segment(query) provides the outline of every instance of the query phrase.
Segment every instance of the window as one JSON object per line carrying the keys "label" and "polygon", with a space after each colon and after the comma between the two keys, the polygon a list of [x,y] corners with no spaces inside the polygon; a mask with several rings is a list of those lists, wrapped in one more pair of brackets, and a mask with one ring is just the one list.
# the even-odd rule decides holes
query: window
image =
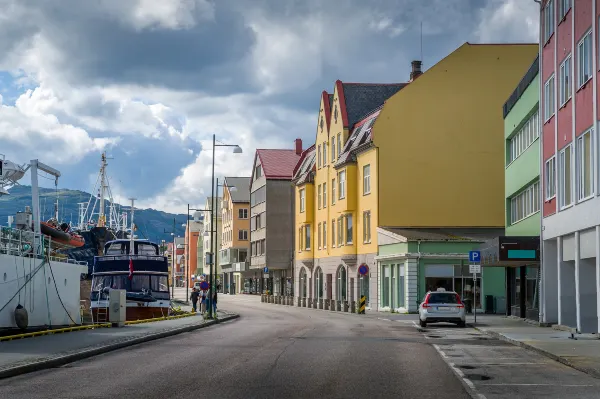
{"label": "window", "polygon": [[311,244],[310,242],[311,238],[311,234],[310,225],[306,225],[305,227],[304,225],[305,236],[304,237],[305,248],[306,250],[310,250],[311,248]]}
{"label": "window", "polygon": [[529,186],[524,190],[512,198],[511,199],[511,211],[510,215],[511,219],[511,224],[514,224],[540,211],[540,199],[539,194],[540,190],[539,181]]}
{"label": "window", "polygon": [[592,140],[593,130],[590,130],[577,138],[576,146],[578,185],[578,200],[582,200],[590,197],[593,193],[593,163]]}
{"label": "window", "polygon": [[508,155],[509,153],[508,163],[512,162],[522,154],[533,142],[539,138],[539,114],[537,110],[518,130],[509,140],[509,146]]}
{"label": "window", "polygon": [[342,217],[339,217],[337,221],[338,227],[338,246],[340,246],[342,245],[343,237],[343,221]]}
{"label": "window", "polygon": [[323,200],[322,204],[323,208],[326,208],[327,206],[327,183],[323,183],[322,188],[323,196]]}
{"label": "window", "polygon": [[332,247],[335,247],[336,245],[336,223],[334,218],[332,221],[331,227],[332,237],[331,235],[332,241]]}
{"label": "window", "polygon": [[369,194],[371,189],[370,186],[370,165],[365,165],[363,168],[363,195]]}
{"label": "window", "polygon": [[340,171],[338,175],[339,187],[339,198],[340,200],[345,198],[345,188],[346,176],[346,172],[344,171]]}
{"label": "window", "polygon": [[321,249],[321,228],[322,224],[320,223],[318,223],[317,235],[318,237],[318,248]]}
{"label": "window", "polygon": [[341,154],[342,150],[341,136],[341,133],[338,133],[337,138],[337,157],[338,159]]}
{"label": "window", "polygon": [[327,144],[325,141],[322,146],[323,151],[322,156],[322,166],[325,166],[327,162]]}
{"label": "window", "polygon": [[544,122],[548,121],[554,114],[554,105],[555,101],[554,94],[554,75],[552,75],[546,82],[544,86]]}
{"label": "window", "polygon": [[261,177],[262,177],[262,170],[261,165],[257,165],[255,168],[255,180]]}
{"label": "window", "polygon": [[583,86],[587,81],[591,79],[592,75],[591,73],[592,69],[592,59],[591,32],[590,30],[578,44],[578,87]]}
{"label": "window", "polygon": [[556,158],[552,156],[545,164],[545,198],[547,201],[555,197],[556,193]]}
{"label": "window", "polygon": [[336,198],[336,178],[332,179],[332,186],[331,184],[332,190],[332,197],[331,195],[332,201],[332,205],[335,204]]}
{"label": "window", "polygon": [[370,211],[367,211],[363,212],[363,242],[366,243],[370,243],[371,241],[371,213]]}
{"label": "window", "polygon": [[332,163],[335,162],[336,145],[335,144],[335,135],[332,139],[331,144],[331,161]]}
{"label": "window", "polygon": [[238,209],[238,218],[241,219],[248,219],[248,209],[246,208],[240,208],[242,209]]}
{"label": "window", "polygon": [[544,10],[544,42],[548,41],[554,32],[555,19],[554,10],[554,0],[549,0]]}
{"label": "window", "polygon": [[238,239],[241,240],[245,241],[248,240],[248,230],[238,230]]}
{"label": "window", "polygon": [[251,193],[250,198],[251,206],[255,206],[256,204],[261,203],[266,201],[266,186],[263,186]]}
{"label": "window", "polygon": [[305,189],[301,189],[299,192],[300,200],[300,211],[302,214],[305,210]]}
{"label": "window", "polygon": [[321,146],[319,143],[318,148],[318,156],[317,160],[318,158],[317,165],[319,169],[321,166]]}
{"label": "window", "polygon": [[564,18],[568,11],[571,7],[571,0],[558,0],[559,8],[559,20],[561,20]]}
{"label": "window", "polygon": [[346,222],[346,244],[352,244],[353,240],[353,227],[352,214],[348,214],[345,216]]}
{"label": "window", "polygon": [[318,185],[318,194],[317,201],[318,209],[321,209],[322,197],[322,186],[320,185]]}
{"label": "window", "polygon": [[323,248],[327,248],[327,223],[325,222],[323,222]]}
{"label": "window", "polygon": [[303,244],[303,227],[300,227],[298,231],[298,236],[299,252],[301,252],[304,247]]}
{"label": "window", "polygon": [[559,154],[559,202],[560,208],[566,207],[572,204],[572,184],[571,161],[571,144],[562,150]]}
{"label": "window", "polygon": [[561,107],[571,98],[571,76],[570,78],[571,70],[571,56],[569,55],[563,62],[560,67],[559,90],[560,103]]}

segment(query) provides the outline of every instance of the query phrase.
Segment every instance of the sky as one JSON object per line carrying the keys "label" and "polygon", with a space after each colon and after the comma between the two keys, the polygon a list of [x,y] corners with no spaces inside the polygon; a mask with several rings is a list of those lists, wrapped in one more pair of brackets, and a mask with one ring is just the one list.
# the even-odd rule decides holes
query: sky
{"label": "sky", "polygon": [[[256,148],[293,148],[294,139],[301,138],[306,149],[315,139],[321,91],[332,91],[335,80],[370,83],[394,83],[408,81],[411,61],[422,58],[425,70],[467,41],[473,43],[538,43],[538,4],[531,0],[111,0],[92,1],[70,0],[0,0],[0,152],[8,159],[21,164],[35,158],[62,171],[59,187],[92,192],[99,168],[102,150],[111,158],[108,168],[114,198],[124,203],[128,197],[137,197],[137,206],[184,213],[188,203],[201,208],[210,192],[213,133],[220,143],[240,145],[244,153],[236,154],[226,147],[216,148],[216,176],[250,176]],[[40,185],[53,185],[49,180],[41,179]],[[30,184],[27,176],[20,183]]]}

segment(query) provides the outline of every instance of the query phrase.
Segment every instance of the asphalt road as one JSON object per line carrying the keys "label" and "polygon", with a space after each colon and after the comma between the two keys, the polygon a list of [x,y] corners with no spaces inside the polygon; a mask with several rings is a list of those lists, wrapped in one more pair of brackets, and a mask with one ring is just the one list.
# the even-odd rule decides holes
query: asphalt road
{"label": "asphalt road", "polygon": [[219,299],[220,308],[242,314],[239,320],[110,353],[57,368],[0,381],[0,398],[105,398],[109,397],[154,399],[207,397],[217,398],[470,398],[463,385],[430,342],[411,323],[395,323],[370,317],[358,318],[359,316],[265,304],[244,296],[232,297],[222,295]]}

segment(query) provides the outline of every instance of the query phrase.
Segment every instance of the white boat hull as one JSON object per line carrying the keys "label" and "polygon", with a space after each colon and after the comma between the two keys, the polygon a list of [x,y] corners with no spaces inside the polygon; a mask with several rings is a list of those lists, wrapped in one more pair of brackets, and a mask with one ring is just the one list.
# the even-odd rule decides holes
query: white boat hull
{"label": "white boat hull", "polygon": [[48,326],[63,326],[75,324],[81,324],[80,305],[80,284],[81,274],[87,273],[87,266],[57,261],[52,260],[44,265],[27,281],[30,276],[41,264],[44,260],[20,256],[0,254],[0,308],[5,307],[0,312],[0,329],[11,328],[17,328],[14,315],[14,311],[19,304],[25,308],[28,314],[28,328],[34,328]]}

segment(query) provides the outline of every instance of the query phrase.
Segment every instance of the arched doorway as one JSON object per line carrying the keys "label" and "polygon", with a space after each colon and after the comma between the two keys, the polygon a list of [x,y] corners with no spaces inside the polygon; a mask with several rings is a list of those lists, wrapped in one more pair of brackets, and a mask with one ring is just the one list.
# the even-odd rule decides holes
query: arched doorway
{"label": "arched doorway", "polygon": [[361,296],[365,295],[366,299],[366,306],[370,308],[369,286],[369,273],[362,275],[358,274],[358,285],[359,283],[358,290],[359,294],[358,301],[360,301]]}
{"label": "arched doorway", "polygon": [[315,295],[314,295],[317,300],[323,299],[324,295],[324,277],[322,269],[319,266],[315,271],[314,280],[315,278],[315,285],[314,289]]}
{"label": "arched doorway", "polygon": [[301,298],[305,298],[307,297],[308,289],[308,285],[306,269],[303,266],[300,272],[300,282],[299,280],[300,286],[300,293],[299,293]]}
{"label": "arched doorway", "polygon": [[336,287],[336,300],[341,301],[347,301],[347,275],[346,268],[342,265],[340,265],[337,272]]}

